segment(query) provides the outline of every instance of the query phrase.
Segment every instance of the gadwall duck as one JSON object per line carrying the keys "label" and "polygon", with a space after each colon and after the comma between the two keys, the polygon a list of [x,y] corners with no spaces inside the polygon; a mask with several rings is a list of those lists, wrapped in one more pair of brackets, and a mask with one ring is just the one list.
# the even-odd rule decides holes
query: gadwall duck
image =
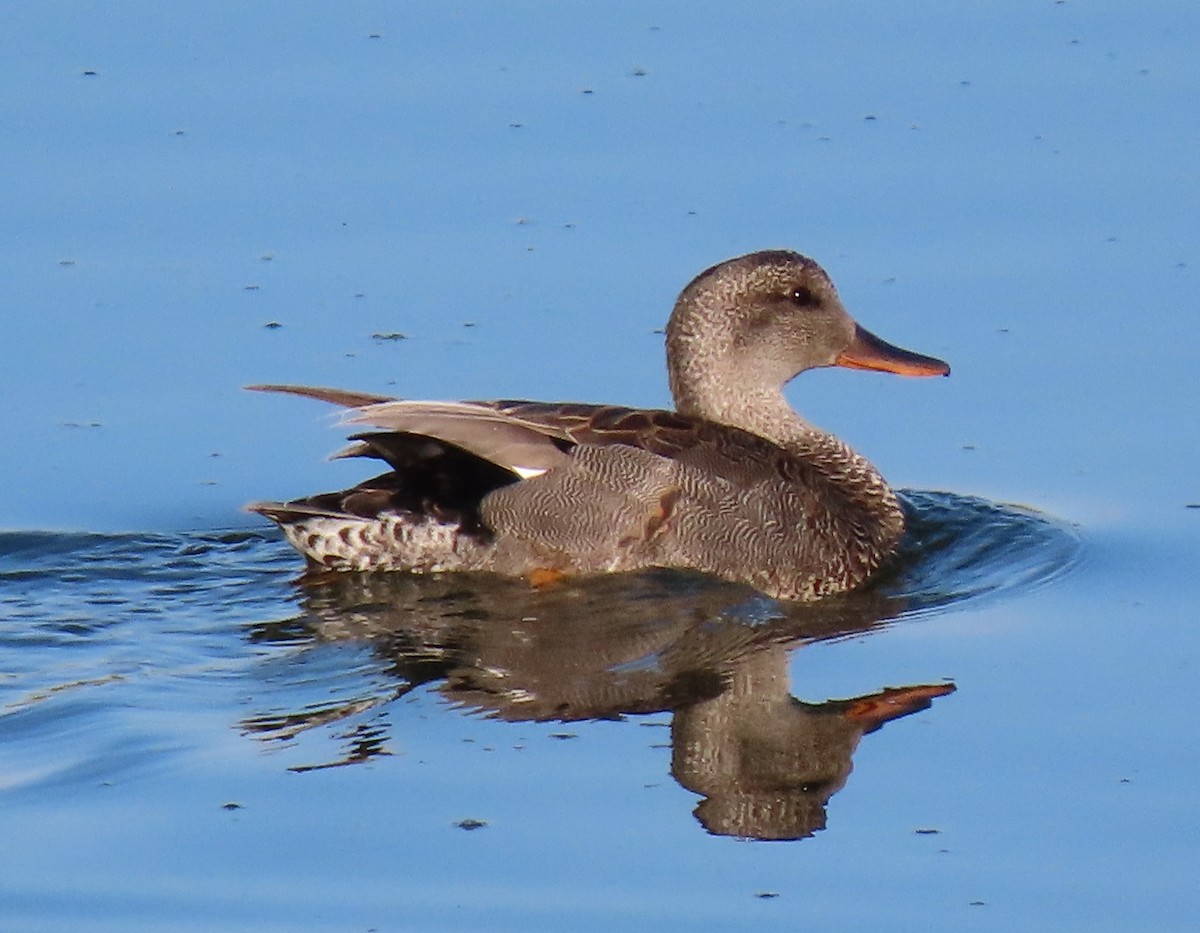
{"label": "gadwall duck", "polygon": [[805,601],[858,587],[875,572],[896,547],[905,526],[900,503],[879,472],[846,444],[803,420],[784,399],[783,385],[806,369],[834,365],[920,376],[949,374],[947,363],[889,345],[856,324],[845,310],[829,277],[815,261],[790,251],[763,251],[729,260],[700,273],[681,293],[666,328],[666,354],[675,411],[529,401],[429,402],[306,386],[260,385],[251,389],[297,394],[344,406],[344,423],[378,429],[353,436],[354,445],[334,456],[362,456],[386,461],[389,471],[347,490],[286,502],[260,502],[247,507],[277,522],[314,571],[488,571],[548,582],[562,575],[669,567],[695,570],[750,585],[772,597]]}

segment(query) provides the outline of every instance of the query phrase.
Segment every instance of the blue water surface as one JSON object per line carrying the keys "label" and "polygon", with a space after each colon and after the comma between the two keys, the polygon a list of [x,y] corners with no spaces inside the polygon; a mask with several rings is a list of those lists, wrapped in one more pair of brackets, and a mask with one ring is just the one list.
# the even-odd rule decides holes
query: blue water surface
{"label": "blue water surface", "polygon": [[[26,930],[360,930],[698,928],[1186,930],[1195,926],[1200,823],[1192,799],[1200,754],[1187,732],[1198,668],[1200,421],[1193,410],[1200,327],[1196,306],[1200,11],[1181,3],[746,3],[493,4],[8,4],[0,31],[0,426],[8,443],[0,474],[0,928]],[[321,461],[342,439],[319,406],[240,391],[249,382],[300,382],[437,398],[529,397],[667,406],[660,329],[679,289],[702,267],[767,246],[797,248],[823,262],[858,320],[886,339],[951,361],[953,378],[921,381],[833,370],[807,373],[788,391],[796,407],[870,457],[909,498],[918,530],[903,563],[876,589],[809,615],[686,577],[598,583],[551,600],[493,583],[399,580],[298,586],[299,559],[240,505],[335,488],[363,478],[358,464]],[[854,702],[920,686],[934,691],[893,720],[864,719]],[[776,733],[734,702],[742,685],[782,718]],[[740,772],[719,770],[740,740],[763,752]]]}

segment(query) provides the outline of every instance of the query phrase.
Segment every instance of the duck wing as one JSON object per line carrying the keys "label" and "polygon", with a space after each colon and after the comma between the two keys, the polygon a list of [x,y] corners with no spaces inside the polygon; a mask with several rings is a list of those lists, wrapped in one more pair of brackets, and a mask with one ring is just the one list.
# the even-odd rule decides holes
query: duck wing
{"label": "duck wing", "polygon": [[392,397],[368,393],[345,390],[334,388],[287,384],[255,384],[246,386],[246,390],[290,394],[311,398],[347,408],[352,408],[377,403],[392,401]]}
{"label": "duck wing", "polygon": [[347,409],[342,422],[380,429],[352,436],[357,443],[334,456],[369,456],[383,460],[400,469],[423,438],[444,442],[524,479],[567,466],[571,450],[577,446],[633,448],[664,459],[678,460],[701,473],[723,478],[738,486],[752,486],[770,477],[803,487],[819,483],[818,472],[811,463],[750,432],[664,410],[605,405],[508,400],[453,402],[408,400],[331,388],[294,385],[253,385],[249,389],[298,395],[324,401]]}
{"label": "duck wing", "polygon": [[339,452],[335,457],[364,456],[381,458],[398,470],[406,466],[420,447],[419,438],[425,438],[451,445],[523,479],[538,475],[565,462],[564,448],[572,443],[569,436],[546,425],[509,416],[494,403],[418,401],[324,387],[262,384],[246,387],[252,390],[292,394],[327,402],[347,409],[342,419],[343,423],[372,427],[381,430],[353,436],[357,443]]}

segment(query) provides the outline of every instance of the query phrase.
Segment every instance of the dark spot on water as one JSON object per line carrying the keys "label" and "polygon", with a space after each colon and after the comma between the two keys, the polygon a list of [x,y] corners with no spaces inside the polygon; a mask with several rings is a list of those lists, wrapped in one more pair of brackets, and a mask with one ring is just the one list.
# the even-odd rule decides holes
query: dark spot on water
{"label": "dark spot on water", "polygon": [[864,121],[869,122],[873,122],[877,121],[877,117],[873,114],[869,114],[864,116]]}
{"label": "dark spot on water", "polygon": [[764,891],[762,892],[756,892],[754,895],[755,898],[767,900],[768,899],[774,899],[780,896],[777,892]]}
{"label": "dark spot on water", "polygon": [[235,802],[228,802],[222,805],[222,809],[228,811],[234,811],[238,810],[243,809],[243,805],[239,803]]}
{"label": "dark spot on water", "polygon": [[182,129],[175,129],[171,131],[172,135],[178,136],[182,136],[186,135],[186,130]]}
{"label": "dark spot on water", "polygon": [[980,900],[976,900],[970,902],[969,906],[986,906],[986,902]]}
{"label": "dark spot on water", "polygon": [[259,257],[261,261],[268,262],[272,261],[274,259],[274,255],[270,253],[264,253]]}
{"label": "dark spot on water", "polygon": [[395,331],[393,332],[379,332],[371,334],[371,339],[380,342],[391,342],[404,340],[408,338],[408,335],[402,332]]}
{"label": "dark spot on water", "polygon": [[263,327],[267,329],[278,329],[283,326],[280,322],[272,320],[265,323]]}
{"label": "dark spot on water", "polygon": [[380,39],[382,34],[378,33],[370,33],[368,36],[369,39]]}
{"label": "dark spot on water", "polygon": [[548,737],[559,740],[565,740],[574,739],[579,736],[575,733],[558,732],[554,733],[550,733]]}
{"label": "dark spot on water", "polygon": [[454,824],[457,828],[468,831],[479,830],[488,826],[487,821],[469,818],[458,821]]}
{"label": "dark spot on water", "polygon": [[642,77],[647,75],[648,73],[646,69],[641,67],[636,67],[632,70],[631,75],[635,77]]}
{"label": "dark spot on water", "polygon": [[257,284],[248,284],[243,286],[243,291],[260,291],[261,286]]}
{"label": "dark spot on water", "polygon": [[1187,509],[1194,509],[1192,510],[1200,509],[1200,502],[1195,502],[1191,503],[1188,503],[1183,506]]}
{"label": "dark spot on water", "polygon": [[933,828],[919,828],[914,830],[914,833],[918,835],[935,835],[940,834],[940,830]]}
{"label": "dark spot on water", "polygon": [[81,72],[82,76],[89,77],[94,77],[98,76],[98,71],[91,69],[86,69]]}
{"label": "dark spot on water", "polygon": [[76,261],[72,259],[64,259],[60,260],[58,264],[63,267],[68,267],[76,265]]}

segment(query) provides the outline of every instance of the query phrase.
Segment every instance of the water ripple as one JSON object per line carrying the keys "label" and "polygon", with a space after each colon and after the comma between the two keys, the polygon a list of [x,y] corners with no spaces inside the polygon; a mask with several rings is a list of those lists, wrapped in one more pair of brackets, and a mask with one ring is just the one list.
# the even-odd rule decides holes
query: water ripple
{"label": "water ripple", "polygon": [[[906,492],[910,531],[896,558],[870,588],[810,606],[788,605],[694,574],[665,571],[573,581],[547,591],[533,590],[521,581],[478,576],[343,575],[314,587],[294,584],[302,563],[273,533],[253,531],[177,534],[0,533],[0,746],[27,764],[24,781],[33,785],[101,772],[116,748],[121,769],[150,769],[157,750],[205,741],[185,725],[217,711],[243,732],[288,747],[313,726],[342,749],[332,756],[341,764],[386,752],[378,719],[396,698],[427,684],[453,703],[507,718],[608,718],[628,712],[672,708],[720,690],[721,670],[767,645],[836,638],[910,620],[977,600],[1015,596],[1052,582],[1072,565],[1081,546],[1074,528],[1033,511],[944,493]],[[592,663],[595,689],[585,697],[553,683],[555,670],[576,671],[576,686]]]}

